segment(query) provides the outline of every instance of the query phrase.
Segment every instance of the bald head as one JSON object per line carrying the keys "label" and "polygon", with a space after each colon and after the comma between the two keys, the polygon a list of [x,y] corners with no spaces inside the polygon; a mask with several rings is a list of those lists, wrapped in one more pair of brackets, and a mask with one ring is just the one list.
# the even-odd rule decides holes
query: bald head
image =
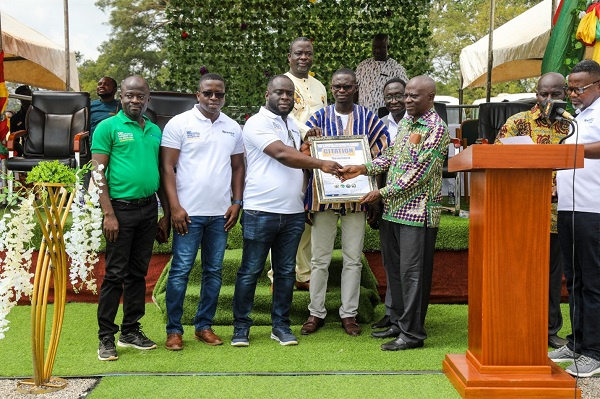
{"label": "bald head", "polygon": [[149,94],[149,86],[146,80],[139,76],[130,76],[123,80],[121,84],[121,102],[123,111],[128,118],[143,123],[143,115],[147,108],[150,97]]}
{"label": "bald head", "polygon": [[434,94],[435,96],[436,88],[435,82],[431,77],[424,75],[420,75],[410,79],[409,83],[411,82],[415,85],[417,85],[422,88]]}
{"label": "bald head", "polygon": [[559,73],[555,72],[548,72],[540,77],[538,81],[537,87],[538,91],[541,86],[548,85],[562,87],[566,86],[566,81],[563,75]]}
{"label": "bald head", "polygon": [[560,101],[565,100],[566,96],[565,88],[566,84],[565,78],[561,74],[554,72],[550,72],[541,76],[537,83],[536,96],[537,102],[541,109],[546,109],[549,101],[559,100]]}
{"label": "bald head", "polygon": [[147,82],[143,77],[135,75],[125,78],[121,83],[121,91],[123,91],[126,86],[129,85],[133,85],[141,87],[144,87],[147,91],[148,92],[150,91],[149,86]]}
{"label": "bald head", "polygon": [[405,92],[405,104],[406,112],[414,118],[416,119],[422,116],[422,115],[433,107],[433,103],[436,91],[435,82],[433,79],[425,75],[421,75],[410,79],[406,85]]}

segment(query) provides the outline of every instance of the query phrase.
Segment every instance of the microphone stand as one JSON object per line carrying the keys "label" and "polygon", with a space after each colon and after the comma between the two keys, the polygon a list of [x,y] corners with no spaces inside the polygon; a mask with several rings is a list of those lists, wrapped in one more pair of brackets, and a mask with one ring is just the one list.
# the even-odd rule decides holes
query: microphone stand
{"label": "microphone stand", "polygon": [[571,128],[571,133],[570,133],[564,137],[559,141],[559,144],[563,144],[566,139],[574,135],[577,129],[577,127],[576,120],[571,120],[557,115],[556,120],[559,121],[566,121],[570,124]]}

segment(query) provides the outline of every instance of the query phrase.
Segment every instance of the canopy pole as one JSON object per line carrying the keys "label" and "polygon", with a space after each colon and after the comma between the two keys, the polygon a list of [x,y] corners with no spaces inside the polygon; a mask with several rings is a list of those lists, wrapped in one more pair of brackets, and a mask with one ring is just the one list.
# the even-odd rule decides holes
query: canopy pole
{"label": "canopy pole", "polygon": [[69,36],[69,27],[68,4],[68,0],[64,0],[64,25],[65,47],[65,67],[66,71],[65,82],[65,91],[69,91],[71,86],[70,81],[70,59]]}
{"label": "canopy pole", "polygon": [[493,34],[494,30],[495,8],[495,0],[490,0],[490,9],[489,26],[489,30],[488,39],[489,37],[488,46],[488,65],[487,70],[486,93],[486,102],[489,102],[491,97],[491,86],[493,63]]}

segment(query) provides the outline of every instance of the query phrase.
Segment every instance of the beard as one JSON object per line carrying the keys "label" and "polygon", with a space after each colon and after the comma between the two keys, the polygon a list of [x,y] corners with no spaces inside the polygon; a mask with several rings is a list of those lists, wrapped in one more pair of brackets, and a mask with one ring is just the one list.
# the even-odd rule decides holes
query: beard
{"label": "beard", "polygon": [[105,93],[101,94],[98,94],[99,97],[104,100],[111,99],[113,99],[115,94],[113,93]]}

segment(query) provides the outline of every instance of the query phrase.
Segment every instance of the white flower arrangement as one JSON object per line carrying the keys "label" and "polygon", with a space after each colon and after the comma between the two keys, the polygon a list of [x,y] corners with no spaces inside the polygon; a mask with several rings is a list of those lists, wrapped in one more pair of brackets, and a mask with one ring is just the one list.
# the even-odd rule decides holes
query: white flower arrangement
{"label": "white flower arrangement", "polygon": [[[26,188],[15,181],[18,190],[13,194],[2,193],[1,198],[7,200],[7,206],[0,220],[0,252],[4,252],[4,257],[0,256],[0,339],[4,338],[4,333],[9,330],[7,316],[22,295],[31,296],[33,288],[31,268],[34,248],[31,242],[34,235],[35,217],[35,208],[42,206],[36,202],[36,194],[45,194],[37,184],[32,188]],[[65,250],[70,259],[69,278],[75,292],[83,288],[96,293],[97,289],[93,268],[98,260],[98,251],[101,245],[102,225],[102,212],[99,206],[99,196],[101,189],[96,182],[100,182],[100,173],[95,170],[91,171],[93,180],[88,190],[83,190],[81,177],[92,168],[89,164],[76,171],[71,169],[75,176],[75,184],[61,189],[75,189],[76,197],[71,207],[72,219],[71,229],[64,233]],[[103,169],[101,164],[99,170]]]}

